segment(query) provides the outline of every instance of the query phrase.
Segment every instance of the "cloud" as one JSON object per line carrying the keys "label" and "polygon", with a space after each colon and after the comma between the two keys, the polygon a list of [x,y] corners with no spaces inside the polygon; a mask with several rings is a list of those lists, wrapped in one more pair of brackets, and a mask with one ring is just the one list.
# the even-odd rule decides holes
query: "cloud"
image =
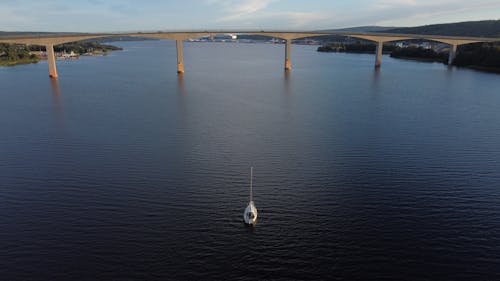
{"label": "cloud", "polygon": [[314,23],[320,22],[327,19],[331,16],[318,12],[271,12],[269,13],[263,13],[258,19],[263,21],[270,20],[275,22],[279,22],[282,26],[286,26],[288,28],[304,28]]}
{"label": "cloud", "polygon": [[[392,7],[397,6],[414,6],[418,4],[416,0],[378,0],[380,1],[375,1],[374,6],[380,8]],[[419,3],[425,2],[425,1],[426,0],[422,1]]]}
{"label": "cloud", "polygon": [[233,7],[233,11],[232,12],[237,15],[242,16],[253,14],[257,12],[265,9],[270,3],[274,1],[275,0],[246,0]]}
{"label": "cloud", "polygon": [[281,17],[290,18],[291,20],[291,24],[292,26],[297,28],[302,27],[304,27],[312,23],[328,19],[331,16],[318,12],[285,12],[280,15]]}
{"label": "cloud", "polygon": [[239,19],[247,19],[256,15],[260,12],[264,10],[273,2],[277,2],[280,0],[245,0],[241,1],[233,0],[207,0],[207,4],[217,5],[221,7],[227,15],[222,17],[217,20],[218,22],[231,21]]}
{"label": "cloud", "polygon": [[311,24],[316,23],[315,27],[325,28],[334,28],[369,25],[396,26],[413,26],[449,22],[454,22],[472,20],[496,19],[499,16],[487,16],[495,13],[491,11],[500,11],[500,1],[496,0],[480,0],[465,2],[458,5],[456,0],[372,0],[363,5],[359,5],[356,9],[346,12],[340,9],[337,14],[322,21],[315,22],[311,21]]}
{"label": "cloud", "polygon": [[[496,1],[480,0],[468,2],[458,5],[452,0],[420,0],[411,4],[412,0],[382,0],[374,6],[377,8],[377,13],[370,13],[375,24],[384,25],[408,25],[431,24],[436,22],[443,21],[443,17],[456,15],[456,21],[460,21],[460,19],[464,18],[463,13],[470,14],[483,14],[479,11],[487,9],[498,10],[500,7],[500,2]],[[398,5],[383,5],[387,2],[406,2]]]}
{"label": "cloud", "polygon": [[310,1],[307,10],[299,10],[296,5],[284,0],[204,0],[214,6],[217,6],[224,14],[215,19],[214,24],[253,27],[269,27],[282,29],[292,28],[323,29],[367,25],[412,26],[442,22],[488,19],[486,15],[491,15],[495,11],[500,11],[500,0],[481,0],[469,1],[458,4],[456,0],[367,0],[362,4],[357,5],[352,3],[344,4],[338,2],[334,4],[321,4],[322,1]]}
{"label": "cloud", "polygon": [[216,23],[227,24],[234,24],[251,27],[255,27],[256,23],[260,26],[264,25],[271,26],[275,26],[277,25],[296,28],[304,27],[313,22],[326,19],[327,17],[320,12],[286,11],[288,10],[278,11],[272,11],[268,8],[271,4],[280,2],[280,0],[246,0],[242,1],[232,0],[206,0],[206,3],[210,5],[218,5],[222,10],[224,15],[215,20]]}
{"label": "cloud", "polygon": [[71,3],[64,0],[0,0],[0,29],[5,30],[83,31],[81,32],[92,32],[130,30],[197,29],[229,28],[234,29],[242,28],[249,29],[300,29],[304,30],[323,29],[368,25],[412,26],[418,25],[470,20],[497,19],[500,11],[500,0],[490,0],[459,1],[455,0],[365,0],[359,1],[335,0],[182,0],[141,0],[88,0]]}

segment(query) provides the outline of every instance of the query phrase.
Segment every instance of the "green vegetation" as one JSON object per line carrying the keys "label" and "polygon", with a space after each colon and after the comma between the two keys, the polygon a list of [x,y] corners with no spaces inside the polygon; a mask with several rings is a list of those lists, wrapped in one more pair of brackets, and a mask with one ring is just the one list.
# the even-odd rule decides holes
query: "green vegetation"
{"label": "green vegetation", "polygon": [[[346,29],[346,31],[378,32],[408,34],[419,34],[453,36],[492,37],[496,37],[500,38],[500,20],[488,20],[484,21],[474,21],[444,24],[438,24],[404,28],[391,28],[384,30],[384,28],[377,27],[379,31],[372,27],[366,27]],[[500,45],[495,45],[484,43],[462,45],[460,46],[455,59],[452,65],[469,67],[481,70],[496,72],[500,72]],[[396,58],[418,60],[423,61],[448,63],[448,52],[437,52],[431,49],[427,49],[419,47],[399,48],[393,45],[384,45],[383,53],[390,53],[392,57]],[[317,50],[321,52],[342,52],[365,53],[375,53],[375,44],[365,44],[358,42],[356,43],[326,43]],[[342,38],[335,38],[335,36],[325,36],[324,38],[318,37],[318,41],[329,42],[334,41],[339,42],[346,41]]]}
{"label": "green vegetation", "polygon": [[34,63],[38,62],[38,58],[34,55],[30,55],[29,50],[26,46],[22,45],[13,45],[0,43],[0,66],[10,66],[18,64]]}
{"label": "green vegetation", "polygon": [[[477,69],[495,72],[500,72],[500,45],[489,43],[477,43],[475,44],[468,44],[459,47],[456,57],[452,64],[456,66],[465,67],[469,67]],[[406,48],[397,48],[391,53],[391,57],[400,58],[424,60],[425,61],[435,61],[444,63],[448,63],[448,52],[436,52],[430,49],[411,47]]]}
{"label": "green vegetation", "polygon": [[[0,46],[0,66],[10,66],[20,64],[35,63],[44,57],[41,55],[30,54],[30,52],[37,51],[45,51],[45,48],[41,46],[29,46],[14,44],[2,44]],[[63,52],[68,53],[74,52],[77,55],[81,55],[86,53],[99,54],[104,54],[110,51],[121,50],[123,49],[115,46],[102,44],[95,42],[90,42],[77,42],[58,45],[54,46],[54,52],[59,53]]]}
{"label": "green vegetation", "polygon": [[482,43],[478,43],[474,44],[470,44],[461,46],[453,63],[454,65],[459,66],[465,66],[477,69],[495,72],[500,73],[500,44]]}
{"label": "green vegetation", "polygon": [[[500,73],[500,43],[495,44],[491,43],[477,43],[475,44],[467,44],[459,47],[456,57],[452,64],[456,66],[464,67],[468,67],[481,70]],[[448,63],[448,57],[449,53],[447,51],[441,52],[437,52],[432,49],[411,46],[403,48],[392,45],[384,45],[383,53],[390,53],[390,56],[396,58],[417,60],[422,61]],[[322,52],[337,52],[360,53],[374,53],[376,48],[375,44],[363,43],[332,43],[318,47],[317,51]]]}
{"label": "green vegetation", "polygon": [[[338,43],[331,43],[318,47],[317,51],[322,52],[335,52],[358,53],[374,53],[376,49],[376,44],[372,43],[365,43],[361,42],[351,43],[342,43],[336,42]],[[383,52],[388,53],[392,52],[395,47],[392,45],[384,45]]]}
{"label": "green vegetation", "polygon": [[109,51],[122,50],[122,48],[110,45],[102,44],[95,42],[72,42],[54,46],[54,52],[73,52],[80,55],[86,53],[105,53]]}
{"label": "green vegetation", "polygon": [[427,49],[420,47],[411,47],[403,48],[397,47],[392,51],[390,56],[396,58],[413,59],[425,61],[438,62],[447,63],[448,57],[448,52],[442,52],[438,53],[431,49]]}

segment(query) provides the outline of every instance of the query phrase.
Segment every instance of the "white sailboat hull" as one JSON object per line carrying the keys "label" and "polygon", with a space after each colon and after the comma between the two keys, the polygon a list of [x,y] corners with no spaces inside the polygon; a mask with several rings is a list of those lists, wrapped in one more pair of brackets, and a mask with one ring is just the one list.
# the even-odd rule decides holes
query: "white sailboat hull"
{"label": "white sailboat hull", "polygon": [[250,201],[243,214],[244,222],[249,225],[255,225],[257,221],[257,219],[258,213],[253,201]]}

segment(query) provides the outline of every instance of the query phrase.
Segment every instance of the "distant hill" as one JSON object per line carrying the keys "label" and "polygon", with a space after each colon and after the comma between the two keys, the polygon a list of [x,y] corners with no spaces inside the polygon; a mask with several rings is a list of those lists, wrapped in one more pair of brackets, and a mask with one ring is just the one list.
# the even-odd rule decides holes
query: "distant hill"
{"label": "distant hill", "polygon": [[500,37],[500,20],[486,20],[484,21],[474,21],[453,23],[428,25],[415,27],[397,28],[386,30],[383,32],[392,33],[415,34],[437,35],[458,36],[485,37]]}
{"label": "distant hill", "polygon": [[[352,27],[335,29],[321,30],[317,30],[317,32],[384,32],[387,30],[394,29],[395,27],[372,26],[360,26],[358,27]],[[320,36],[310,37],[310,39],[316,40],[316,41],[324,43],[325,42],[344,42],[348,40],[350,40],[344,36],[333,35],[329,35],[327,36]]]}
{"label": "distant hill", "polygon": [[[394,27],[372,26],[365,26],[336,29],[322,30],[318,30],[318,32],[331,32],[335,31],[352,32],[373,32],[392,33],[415,34],[440,35],[457,36],[486,37],[500,37],[500,20],[485,20],[483,21],[473,21],[442,24],[437,24],[413,27]],[[12,32],[0,31],[0,36],[31,35],[65,34],[66,33],[43,32]],[[237,36],[241,39],[265,40],[269,40],[269,38],[258,35],[242,35]],[[323,41],[333,41],[340,40],[343,38],[336,36],[327,36],[314,38]],[[144,40],[144,38],[139,39],[123,37],[118,39],[124,41],[127,40]],[[100,39],[103,41],[116,41],[117,39]]]}

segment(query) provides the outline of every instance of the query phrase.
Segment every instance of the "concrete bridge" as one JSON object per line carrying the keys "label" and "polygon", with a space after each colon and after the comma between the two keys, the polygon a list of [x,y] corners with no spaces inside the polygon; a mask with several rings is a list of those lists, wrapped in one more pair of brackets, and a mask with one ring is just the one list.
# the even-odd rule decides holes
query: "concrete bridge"
{"label": "concrete bridge", "polygon": [[451,64],[456,55],[458,45],[482,42],[500,42],[500,38],[468,37],[443,36],[435,35],[396,34],[388,33],[356,32],[300,32],[278,31],[191,31],[189,32],[147,32],[125,33],[85,33],[63,34],[24,35],[18,36],[4,36],[0,37],[0,43],[7,43],[45,46],[47,55],[50,77],[57,79],[58,75],[55,60],[54,45],[103,37],[122,36],[132,36],[175,40],[177,53],[177,73],[184,73],[184,68],[182,48],[182,44],[183,40],[208,36],[212,37],[218,34],[246,34],[266,36],[285,40],[285,56],[284,67],[286,71],[291,70],[291,46],[292,40],[302,38],[333,35],[350,37],[372,41],[377,43],[375,55],[375,67],[381,67],[383,43],[386,42],[416,39],[445,43],[450,45],[450,49],[448,63]]}

